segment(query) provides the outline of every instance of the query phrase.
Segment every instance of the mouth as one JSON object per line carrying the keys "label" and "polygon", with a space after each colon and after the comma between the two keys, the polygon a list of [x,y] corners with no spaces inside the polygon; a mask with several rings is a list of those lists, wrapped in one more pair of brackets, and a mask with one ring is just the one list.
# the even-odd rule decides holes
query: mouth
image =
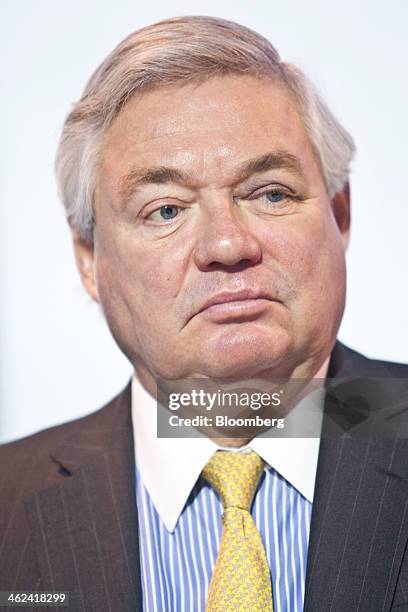
{"label": "mouth", "polygon": [[223,292],[213,296],[204,303],[196,314],[215,322],[242,322],[256,319],[261,316],[274,300],[270,296],[255,290],[248,289],[235,292]]}

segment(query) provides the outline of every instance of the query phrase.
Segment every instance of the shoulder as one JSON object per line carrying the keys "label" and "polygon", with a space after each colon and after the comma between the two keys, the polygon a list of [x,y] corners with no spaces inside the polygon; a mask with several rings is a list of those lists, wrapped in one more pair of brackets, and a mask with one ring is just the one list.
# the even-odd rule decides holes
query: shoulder
{"label": "shoulder", "polygon": [[16,584],[15,579],[19,575],[20,561],[24,562],[21,578],[24,584],[37,584],[33,577],[31,564],[35,564],[30,541],[31,536],[30,513],[26,511],[32,499],[37,504],[55,488],[60,486],[72,472],[76,465],[80,466],[83,459],[96,450],[105,449],[126,432],[125,440],[131,440],[130,425],[130,383],[122,392],[101,408],[85,416],[0,446],[0,489],[1,493],[0,516],[0,579],[5,584]]}
{"label": "shoulder", "polygon": [[408,377],[408,364],[401,363],[397,362],[392,362],[377,360],[372,360],[383,369],[386,370],[390,377],[401,378]]}
{"label": "shoulder", "polygon": [[130,382],[125,389],[102,407],[85,416],[40,431],[20,439],[0,445],[0,482],[3,487],[9,482],[21,480],[22,472],[35,465],[39,472],[49,466],[52,450],[62,444],[67,439],[75,439],[80,440],[82,436],[91,432],[98,433],[109,429],[115,420],[115,414],[130,393]]}
{"label": "shoulder", "polygon": [[371,358],[337,341],[333,349],[329,365],[328,378],[336,377],[340,378],[357,377],[400,378],[408,378],[408,364]]}

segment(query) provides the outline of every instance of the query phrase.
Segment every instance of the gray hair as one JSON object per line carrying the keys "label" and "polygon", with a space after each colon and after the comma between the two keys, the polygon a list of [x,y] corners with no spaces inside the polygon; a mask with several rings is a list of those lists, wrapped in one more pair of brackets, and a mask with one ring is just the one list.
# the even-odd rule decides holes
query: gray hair
{"label": "gray hair", "polygon": [[104,134],[129,99],[153,86],[163,86],[186,82],[201,82],[213,76],[228,74],[244,74],[259,77],[271,76],[292,94],[318,160],[329,197],[341,189],[347,180],[355,148],[351,136],[338,122],[307,77],[295,66],[282,62],[278,53],[268,40],[252,30],[234,22],[208,16],[186,16],[168,19],[141,29],[129,35],[112,51],[90,78],[80,99],[73,107],[64,124],[56,158],[56,172],[60,195],[70,224],[84,240],[92,242],[94,221],[93,212],[94,187],[101,142]]}

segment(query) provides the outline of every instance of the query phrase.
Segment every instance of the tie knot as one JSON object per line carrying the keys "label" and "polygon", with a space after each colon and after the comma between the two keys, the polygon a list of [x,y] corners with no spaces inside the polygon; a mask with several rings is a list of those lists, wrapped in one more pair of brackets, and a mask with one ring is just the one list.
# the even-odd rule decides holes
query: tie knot
{"label": "tie knot", "polygon": [[227,451],[216,451],[204,468],[202,474],[204,478],[220,495],[224,508],[233,507],[238,507],[250,511],[253,498],[263,472],[263,460],[254,452],[247,453]]}

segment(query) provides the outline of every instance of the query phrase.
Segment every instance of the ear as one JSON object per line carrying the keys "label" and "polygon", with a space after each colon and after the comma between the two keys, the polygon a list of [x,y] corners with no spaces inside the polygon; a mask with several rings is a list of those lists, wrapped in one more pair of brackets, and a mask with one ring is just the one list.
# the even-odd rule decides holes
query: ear
{"label": "ear", "polygon": [[336,193],[331,200],[331,205],[334,217],[337,225],[341,234],[345,251],[347,249],[349,241],[351,217],[350,206],[350,189],[349,182],[346,182],[341,190]]}
{"label": "ear", "polygon": [[87,241],[80,237],[75,229],[71,227],[74,250],[77,265],[83,285],[90,296],[93,300],[99,303],[99,296],[96,281],[96,271],[94,253],[94,246],[92,242]]}

